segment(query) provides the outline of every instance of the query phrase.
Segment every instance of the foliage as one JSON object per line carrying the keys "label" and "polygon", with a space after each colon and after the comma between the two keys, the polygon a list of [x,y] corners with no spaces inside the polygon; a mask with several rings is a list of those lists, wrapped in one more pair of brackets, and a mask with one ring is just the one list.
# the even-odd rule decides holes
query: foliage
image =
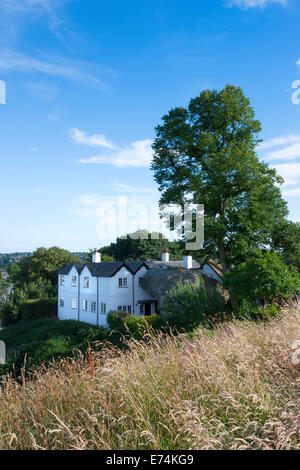
{"label": "foliage", "polygon": [[282,257],[286,264],[294,266],[300,271],[300,223],[296,223],[289,221],[284,220],[274,226],[272,233],[271,248],[275,251],[281,254]]}
{"label": "foliage", "polygon": [[241,88],[228,85],[222,90],[204,90],[198,97],[191,99],[187,108],[181,107],[173,108],[162,118],[163,124],[156,126],[156,137],[153,144],[154,154],[152,169],[161,194],[160,203],[175,203],[182,204],[191,202],[205,205],[205,253],[217,253],[222,265],[223,273],[230,271],[232,266],[243,262],[256,250],[271,243],[271,234],[274,226],[285,218],[288,212],[286,203],[283,199],[278,185],[282,183],[282,178],[264,162],[260,162],[255,153],[255,148],[259,142],[258,135],[261,129],[261,123],[255,119],[255,114],[249,99],[245,97]]}
{"label": "foliage", "polygon": [[168,314],[167,320],[171,326],[183,328],[187,331],[192,329],[201,324],[205,324],[207,325],[214,315],[224,310],[224,303],[220,296],[215,292],[213,296],[209,294],[202,285],[198,286],[198,287],[188,282],[183,283],[179,283],[166,293],[162,300],[161,309]]}
{"label": "foliage", "polygon": [[162,234],[156,233],[151,234],[145,230],[141,230],[123,237],[117,238],[116,243],[111,243],[111,245],[100,249],[102,256],[106,254],[110,256],[116,261],[133,260],[161,260],[161,255],[164,249],[168,250],[170,254],[170,260],[176,260],[181,259],[184,253],[184,246],[182,242],[170,242],[164,238]]}
{"label": "foliage", "polygon": [[[115,259],[111,256],[105,253],[102,253],[100,249],[101,255],[101,262],[113,262],[114,260]],[[93,249],[89,249],[89,251],[87,257],[87,262],[92,262],[92,255],[94,251]]]}
{"label": "foliage", "polygon": [[119,330],[123,329],[123,320],[127,315],[127,313],[120,311],[116,310],[118,311],[110,311],[107,316],[107,322],[111,330]]}
{"label": "foliage", "polygon": [[296,306],[292,310],[262,326],[252,322],[227,323],[213,332],[200,328],[195,332],[192,341],[186,334],[176,337],[160,334],[150,338],[148,342],[130,341],[125,354],[111,347],[69,360],[58,361],[47,368],[38,368],[33,376],[19,382],[7,377],[0,389],[0,450],[67,450],[71,449],[86,450],[170,450],[300,450],[299,421],[299,366],[293,365],[291,358],[291,344],[300,328],[300,308]]}
{"label": "foliage", "polygon": [[110,311],[107,317],[107,321],[112,331],[120,333],[126,336],[128,333],[136,339],[140,339],[148,332],[150,327],[156,330],[163,328],[166,324],[166,320],[156,314],[149,316],[139,316],[120,311]]}
{"label": "foliage", "polygon": [[25,321],[29,321],[38,319],[49,318],[53,317],[57,315],[57,297],[52,299],[44,299],[28,300],[21,305],[21,319]]}
{"label": "foliage", "polygon": [[54,319],[41,318],[43,319],[27,321],[22,320],[14,325],[3,328],[0,332],[0,339],[6,343],[8,355],[8,361],[5,367],[0,368],[0,373],[2,373],[13,370],[18,374],[26,356],[26,364],[29,369],[44,361],[49,361],[53,358],[69,356],[74,356],[74,348],[78,349],[82,351],[86,351],[88,344],[97,341],[102,342],[108,339],[108,332],[105,328],[93,326],[85,323],[69,320],[61,321]]}
{"label": "foliage", "polygon": [[27,285],[31,285],[31,283],[37,283],[39,289],[43,283],[43,287],[48,286],[50,296],[53,296],[53,291],[50,286],[55,287],[57,286],[57,272],[64,266],[70,262],[81,261],[81,259],[73,255],[66,250],[57,247],[53,247],[48,249],[44,248],[38,248],[32,255],[27,257],[18,263],[17,267],[10,265],[9,274],[15,286],[19,288],[26,289]]}
{"label": "foliage", "polygon": [[227,273],[224,277],[224,288],[227,289],[237,297],[239,301],[246,298],[250,301],[258,301],[262,304],[268,303],[274,300],[283,300],[293,295],[295,291],[300,290],[300,275],[294,270],[288,268],[277,253],[267,252],[265,253],[259,253],[254,257],[234,268],[231,273]]}

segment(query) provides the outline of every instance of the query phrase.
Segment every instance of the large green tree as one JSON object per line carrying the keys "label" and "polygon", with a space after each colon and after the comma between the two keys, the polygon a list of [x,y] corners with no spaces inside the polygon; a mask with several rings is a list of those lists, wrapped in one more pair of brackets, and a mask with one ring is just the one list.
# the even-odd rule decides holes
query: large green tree
{"label": "large green tree", "polygon": [[279,186],[283,180],[264,162],[260,162],[254,150],[260,141],[258,135],[262,127],[255,115],[249,99],[245,97],[241,88],[228,85],[222,91],[206,90],[190,101],[188,107],[179,107],[171,109],[162,119],[162,124],[156,127],[156,137],[153,144],[154,154],[152,169],[161,194],[160,203],[173,203],[182,205],[189,202],[205,205],[205,249],[218,254],[224,274],[231,271],[232,266],[245,260],[248,255],[270,243],[272,229],[279,220],[283,220],[288,213],[286,203],[282,198]]}
{"label": "large green tree", "polygon": [[144,230],[140,230],[124,237],[117,238],[116,243],[113,243],[109,246],[101,248],[101,253],[111,256],[115,261],[134,260],[160,260],[163,250],[166,249],[169,251],[171,260],[180,260],[184,252],[184,247],[183,243],[179,241],[171,242],[158,233],[150,235],[148,231]]}
{"label": "large green tree", "polygon": [[73,255],[69,251],[56,247],[52,247],[48,249],[44,248],[39,248],[34,251],[32,255],[25,258],[20,262],[17,265],[13,264],[9,267],[9,273],[12,281],[17,288],[26,288],[27,285],[31,283],[40,283],[42,281],[49,283],[53,286],[57,286],[57,272],[64,266],[70,262],[81,262],[81,259]]}

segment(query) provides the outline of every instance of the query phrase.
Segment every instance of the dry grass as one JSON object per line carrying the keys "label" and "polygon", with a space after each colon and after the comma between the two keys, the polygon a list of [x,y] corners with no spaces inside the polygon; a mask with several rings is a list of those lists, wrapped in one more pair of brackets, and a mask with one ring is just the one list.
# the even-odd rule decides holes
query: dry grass
{"label": "dry grass", "polygon": [[89,352],[85,358],[79,357],[75,360],[64,360],[47,370],[40,369],[34,377],[19,384],[10,379],[6,380],[0,392],[0,449],[240,449],[300,449],[300,366],[293,366],[291,360],[291,344],[300,337],[300,305],[287,309],[283,317],[265,325],[249,324],[232,324],[218,328],[213,337],[199,330],[191,343],[184,335],[179,338],[159,336],[150,340],[148,345],[133,341],[127,353],[108,350],[95,355]]}

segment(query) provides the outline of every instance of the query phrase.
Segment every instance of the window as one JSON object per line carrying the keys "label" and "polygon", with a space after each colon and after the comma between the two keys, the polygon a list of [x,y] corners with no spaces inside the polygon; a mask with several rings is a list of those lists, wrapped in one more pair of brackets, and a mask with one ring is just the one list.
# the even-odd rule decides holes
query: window
{"label": "window", "polygon": [[77,285],[77,277],[76,276],[72,276],[72,285],[73,287]]}
{"label": "window", "polygon": [[118,306],[118,311],[122,311],[122,306]]}
{"label": "window", "polygon": [[142,304],[140,304],[140,314],[143,314],[144,312],[144,305]]}
{"label": "window", "polygon": [[76,309],[77,307],[77,303],[76,298],[72,298],[72,309]]}
{"label": "window", "polygon": [[95,301],[91,301],[91,310],[92,312],[96,312],[96,302]]}
{"label": "window", "polygon": [[131,305],[128,305],[128,313],[131,313]]}
{"label": "window", "polygon": [[127,306],[123,306],[123,312],[125,312],[126,314],[127,310]]}
{"label": "window", "polygon": [[138,283],[139,287],[142,287],[142,277],[139,277],[138,279]]}
{"label": "window", "polygon": [[65,280],[64,276],[61,276],[60,279],[60,285],[63,286],[65,285]]}
{"label": "window", "polygon": [[101,313],[106,313],[106,303],[101,303]]}
{"label": "window", "polygon": [[118,286],[121,287],[127,287],[127,278],[118,278]]}
{"label": "window", "polygon": [[90,277],[86,276],[84,278],[84,288],[89,288],[89,278]]}
{"label": "window", "polygon": [[88,301],[87,300],[83,300],[83,304],[82,308],[83,310],[87,310],[88,308]]}
{"label": "window", "polygon": [[60,297],[60,307],[64,307],[64,297]]}

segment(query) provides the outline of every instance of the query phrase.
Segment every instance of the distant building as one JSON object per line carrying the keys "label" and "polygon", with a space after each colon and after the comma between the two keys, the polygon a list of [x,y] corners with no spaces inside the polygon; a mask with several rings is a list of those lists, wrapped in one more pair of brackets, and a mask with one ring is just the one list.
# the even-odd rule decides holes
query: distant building
{"label": "distant building", "polygon": [[143,287],[143,279],[149,270],[171,269],[188,270],[202,275],[213,280],[218,283],[222,281],[220,272],[208,263],[201,267],[191,256],[185,256],[182,261],[169,261],[169,253],[163,252],[161,261],[145,261],[101,262],[101,254],[95,250],[93,254],[91,263],[70,263],[58,272],[58,317],[62,320],[72,319],[96,325],[107,326],[107,313],[112,310],[119,310],[141,316],[148,316],[158,311],[158,299],[150,295]]}

